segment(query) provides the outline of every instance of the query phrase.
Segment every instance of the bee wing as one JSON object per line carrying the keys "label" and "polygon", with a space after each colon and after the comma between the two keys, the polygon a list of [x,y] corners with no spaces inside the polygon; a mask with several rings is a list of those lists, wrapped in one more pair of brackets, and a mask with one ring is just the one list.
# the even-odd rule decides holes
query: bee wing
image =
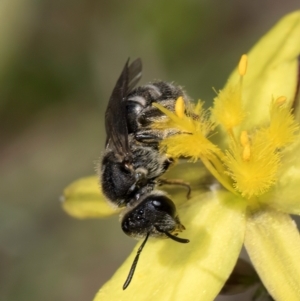
{"label": "bee wing", "polygon": [[140,57],[132,62],[128,69],[128,89],[127,94],[132,91],[132,90],[141,78],[142,74],[142,63]]}
{"label": "bee wing", "polygon": [[107,138],[106,139],[106,147],[108,144],[118,154],[123,158],[127,157],[131,157],[131,154],[128,142],[128,134],[126,114],[126,97],[128,94],[134,87],[141,78],[142,70],[142,64],[139,58],[134,61],[128,66],[129,60],[128,59],[118,80],[113,90],[106,110],[105,117],[105,125]]}

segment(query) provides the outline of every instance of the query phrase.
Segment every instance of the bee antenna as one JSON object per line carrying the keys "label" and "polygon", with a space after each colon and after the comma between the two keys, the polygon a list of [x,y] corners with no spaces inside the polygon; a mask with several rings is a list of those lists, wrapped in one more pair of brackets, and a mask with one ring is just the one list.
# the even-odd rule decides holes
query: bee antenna
{"label": "bee antenna", "polygon": [[136,255],[134,260],[131,266],[129,273],[125,282],[123,286],[123,290],[125,290],[129,285],[132,279],[139,259],[139,257],[147,241],[150,234],[150,232],[148,232],[145,239],[139,248]]}
{"label": "bee antenna", "polygon": [[155,226],[156,230],[162,233],[163,233],[170,238],[175,241],[181,243],[188,243],[191,242],[187,239],[181,238],[171,234],[172,233],[170,233],[166,231],[161,230],[160,228],[156,226],[156,228]]}
{"label": "bee antenna", "polygon": [[182,243],[188,243],[191,241],[188,239],[181,238],[171,234],[172,233],[166,232],[164,232],[168,237],[177,242]]}

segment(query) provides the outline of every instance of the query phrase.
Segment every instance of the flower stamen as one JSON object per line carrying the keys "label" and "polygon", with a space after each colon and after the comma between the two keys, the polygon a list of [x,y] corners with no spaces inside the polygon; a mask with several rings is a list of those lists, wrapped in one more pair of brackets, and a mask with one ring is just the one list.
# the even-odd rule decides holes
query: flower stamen
{"label": "flower stamen", "polygon": [[248,58],[246,54],[243,54],[241,58],[238,66],[238,70],[241,77],[245,75],[247,71]]}
{"label": "flower stamen", "polygon": [[242,157],[244,161],[248,161],[250,160],[251,152],[250,148],[250,144],[248,144],[244,146],[243,151]]}
{"label": "flower stamen", "polygon": [[244,147],[249,144],[249,140],[248,133],[247,131],[242,131],[240,138],[241,145]]}
{"label": "flower stamen", "polygon": [[239,82],[235,85],[229,84],[225,89],[220,91],[218,95],[214,100],[214,105],[211,111],[213,116],[217,123],[218,123],[224,127],[230,136],[234,139],[233,128],[234,128],[242,123],[246,116],[243,106],[242,95],[243,77],[246,73],[247,69],[247,56],[243,55],[240,60],[239,66],[238,68],[240,76]]}
{"label": "flower stamen", "polygon": [[176,100],[175,105],[175,112],[177,116],[181,119],[183,119],[184,114],[185,110],[185,104],[183,98],[184,97],[180,97]]}
{"label": "flower stamen", "polygon": [[240,141],[243,148],[242,155],[242,159],[245,161],[249,161],[250,159],[251,152],[250,147],[250,143],[247,131],[242,131],[240,138]]}
{"label": "flower stamen", "polygon": [[284,104],[286,102],[287,98],[285,96],[281,96],[277,98],[275,102],[278,106],[280,106]]}
{"label": "flower stamen", "polygon": [[207,137],[214,128],[214,123],[212,123],[207,115],[207,111],[203,108],[203,104],[199,101],[196,106],[190,104],[188,108],[185,108],[185,104],[182,97],[180,97],[176,100],[175,107],[175,112],[170,111],[158,103],[153,103],[153,106],[157,107],[161,111],[170,118],[166,121],[160,122],[160,121],[153,123],[152,127],[156,129],[173,129],[179,132],[178,134],[167,137],[160,143],[160,147],[164,150],[167,150],[167,153],[174,158],[187,157],[192,161],[198,161],[202,156],[209,158],[220,152],[219,148],[210,141],[209,141]]}
{"label": "flower stamen", "polygon": [[267,133],[268,138],[276,149],[281,149],[291,143],[294,142],[297,137],[297,133],[299,130],[299,125],[296,121],[291,109],[288,106],[285,96],[281,96],[271,102],[270,109],[270,125],[265,129]]}

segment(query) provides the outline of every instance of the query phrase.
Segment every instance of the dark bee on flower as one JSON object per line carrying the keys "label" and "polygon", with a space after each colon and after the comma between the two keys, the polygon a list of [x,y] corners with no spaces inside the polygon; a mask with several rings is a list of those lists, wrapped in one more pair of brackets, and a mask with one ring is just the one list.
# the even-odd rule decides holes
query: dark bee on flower
{"label": "dark bee on flower", "polygon": [[[181,96],[187,98],[181,88],[165,82],[157,82],[133,89],[141,77],[142,68],[141,59],[136,59],[131,64],[127,61],[110,97],[105,116],[106,141],[105,150],[101,163],[100,178],[103,193],[111,204],[117,207],[125,207],[121,217],[121,225],[123,230],[127,235],[137,238],[145,238],[137,254],[123,287],[125,290],[132,279],[141,252],[149,236],[156,237],[169,238],[181,243],[188,243],[187,239],[176,237],[184,228],[177,214],[175,205],[164,192],[155,189],[157,184],[172,184],[172,181],[157,179],[166,172],[173,160],[159,151],[158,146],[159,141],[172,134],[173,130],[151,130],[151,123],[156,120],[166,118],[158,109],[151,106],[154,101],[173,111],[176,99]],[[186,184],[177,181],[176,184],[187,186]]]}

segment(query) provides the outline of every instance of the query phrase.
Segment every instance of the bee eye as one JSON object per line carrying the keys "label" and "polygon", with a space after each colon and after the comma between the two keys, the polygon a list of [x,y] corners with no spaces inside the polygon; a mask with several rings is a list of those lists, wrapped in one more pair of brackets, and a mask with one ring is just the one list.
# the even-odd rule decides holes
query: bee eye
{"label": "bee eye", "polygon": [[174,204],[170,199],[163,195],[159,196],[155,196],[155,199],[151,199],[153,200],[151,202],[155,209],[156,210],[169,214],[170,216],[174,216],[176,211],[175,205]]}
{"label": "bee eye", "polygon": [[153,203],[151,204],[155,205],[153,206],[159,209],[161,206],[162,208],[162,204],[163,205],[161,201],[155,200],[151,202]]}

